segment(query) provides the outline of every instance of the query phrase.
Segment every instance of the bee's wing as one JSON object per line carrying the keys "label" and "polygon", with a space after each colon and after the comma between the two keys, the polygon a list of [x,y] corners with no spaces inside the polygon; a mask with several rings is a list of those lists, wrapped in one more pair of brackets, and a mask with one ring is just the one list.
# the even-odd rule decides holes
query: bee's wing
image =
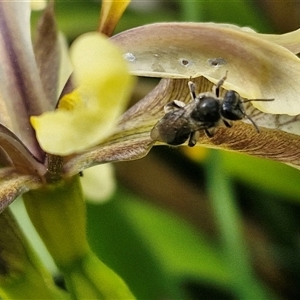
{"label": "bee's wing", "polygon": [[150,133],[151,138],[156,141],[159,141],[168,143],[173,140],[175,139],[177,131],[183,126],[187,126],[188,125],[184,116],[185,114],[185,109],[183,108],[177,108],[179,109],[169,111],[169,112],[165,114],[163,118],[162,118],[157,122],[153,128]]}
{"label": "bee's wing", "polygon": [[195,107],[194,103],[190,103],[185,106],[169,112],[161,119],[157,122],[151,131],[150,135],[153,140],[158,141],[164,142],[172,145],[178,145],[184,143],[192,132],[202,129],[205,129],[205,124],[192,120],[190,116],[192,112]]}
{"label": "bee's wing", "polygon": [[183,102],[178,100],[174,100],[168,103],[164,106],[164,112],[167,113],[171,111],[177,110],[186,106],[187,105]]}

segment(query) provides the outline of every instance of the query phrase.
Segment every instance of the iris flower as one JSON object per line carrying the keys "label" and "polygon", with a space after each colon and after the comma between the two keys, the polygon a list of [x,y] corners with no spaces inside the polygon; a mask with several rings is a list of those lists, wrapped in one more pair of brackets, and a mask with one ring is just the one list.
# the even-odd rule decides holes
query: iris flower
{"label": "iris flower", "polygon": [[[178,94],[182,101],[190,101],[186,81],[192,77],[199,87],[199,92],[206,91],[228,71],[228,78],[224,85],[224,89],[235,89],[243,98],[275,98],[273,102],[254,102],[249,109],[255,110],[253,119],[262,127],[267,128],[258,135],[247,125],[241,124],[236,129],[224,131],[222,127],[212,140],[202,135],[198,143],[243,151],[255,154],[260,140],[269,141],[273,146],[270,151],[261,143],[259,150],[262,155],[298,165],[298,158],[291,158],[299,152],[289,154],[289,149],[298,144],[300,107],[298,78],[300,74],[300,59],[294,54],[300,51],[299,30],[283,35],[269,35],[259,34],[247,29],[225,24],[177,23],[165,23],[148,25],[132,29],[112,37],[111,41],[122,49],[123,55],[134,75],[169,78],[162,80],[157,88],[124,114],[117,122],[117,118],[124,109],[132,87],[132,81],[117,50],[97,33],[84,34],[71,47],[71,58],[75,71],[70,78],[71,71],[59,75],[60,59],[58,55],[60,40],[57,34],[51,12],[46,12],[39,30],[34,50],[31,43],[29,27],[30,10],[27,3],[1,3],[1,11],[1,102],[0,129],[2,157],[1,184],[1,205],[3,209],[19,195],[31,189],[35,189],[49,182],[72,176],[89,167],[106,162],[135,159],[145,156],[154,143],[149,136],[150,130],[163,114],[163,106]],[[111,33],[110,25],[103,25],[104,31]],[[285,157],[279,156],[286,145]],[[274,138],[281,140],[279,145]],[[242,139],[238,145],[236,139]],[[289,147],[284,143],[293,143]]]}
{"label": "iris flower", "polygon": [[[72,74],[72,78],[68,80],[71,68],[60,75],[63,55],[58,56],[61,42],[55,30],[52,16],[49,8],[45,14],[39,29],[34,50],[31,43],[29,20],[30,12],[28,4],[24,3],[1,3],[2,36],[1,42],[1,145],[4,168],[0,169],[2,177],[7,179],[2,182],[3,187],[10,189],[9,194],[3,190],[1,204],[3,208],[20,194],[49,182],[58,180],[66,176],[72,176],[93,163],[87,162],[83,165],[72,165],[72,170],[64,166],[72,164],[72,155],[92,148],[109,135],[116,123],[118,117],[124,109],[130,94],[133,81],[121,56],[119,50],[98,33],[90,33],[82,36],[73,43],[71,50],[72,64],[75,70]],[[73,89],[71,93],[66,94],[66,89]],[[61,86],[59,80],[68,84]],[[58,101],[60,94],[65,95]],[[7,180],[10,176],[14,181]],[[20,15],[20,11],[25,12]]]}
{"label": "iris flower", "polygon": [[[30,34],[30,8],[28,2],[0,2],[0,155],[2,167],[0,171],[0,211],[4,209],[22,193],[28,213],[58,266],[65,276],[68,285],[76,296],[81,295],[98,298],[100,294],[105,298],[133,297],[121,279],[91,254],[85,236],[84,204],[78,174],[85,169],[103,163],[137,159],[146,155],[153,145],[162,143],[151,139],[150,131],[163,114],[164,105],[175,99],[186,102],[190,101],[187,83],[190,78],[196,83],[199,92],[206,92],[228,72],[224,88],[236,90],[243,98],[275,98],[273,102],[256,102],[247,106],[248,112],[262,130],[258,135],[248,123],[239,122],[229,129],[220,127],[213,138],[209,139],[204,134],[200,135],[198,144],[225,149],[240,151],[281,161],[299,167],[300,163],[299,137],[300,89],[298,82],[300,75],[300,59],[294,54],[300,52],[299,30],[282,36],[257,34],[251,30],[226,24],[174,23],[151,24],[120,33],[109,40],[99,33],[88,33],[78,38],[71,47],[70,54],[71,61],[70,68],[61,36],[57,33],[51,4],[44,12],[33,47]],[[156,88],[121,116],[131,92],[133,81],[127,70],[127,63],[133,75],[163,78]],[[104,2],[99,32],[111,35],[113,28],[128,3],[116,1]],[[79,282],[98,284],[103,288],[81,290]],[[102,277],[94,276],[94,267]],[[14,261],[8,259],[13,267]]]}
{"label": "iris flower", "polygon": [[[96,258],[89,248],[85,233],[85,211],[78,173],[86,168],[100,163],[100,160],[87,159],[93,153],[98,153],[98,144],[108,138],[117,123],[117,119],[126,106],[134,83],[119,49],[104,35],[97,32],[88,33],[78,38],[72,45],[70,52],[71,63],[69,62],[65,42],[55,26],[53,3],[49,3],[41,18],[33,46],[30,31],[30,2],[0,2],[0,149],[1,167],[0,174],[0,208],[2,212],[15,199],[22,194],[29,215],[32,221],[60,270],[64,274],[68,289],[75,298],[135,298],[121,278]],[[2,228],[6,228],[0,238],[1,250],[1,296],[30,298],[35,296],[58,299],[67,297],[51,287],[48,292],[50,279],[33,257],[8,210],[1,214]],[[112,9],[119,12],[119,18],[129,1],[118,4],[114,3]],[[78,160],[78,155],[86,155],[84,160]],[[24,282],[27,287],[24,294]],[[115,25],[118,18],[112,21]]]}

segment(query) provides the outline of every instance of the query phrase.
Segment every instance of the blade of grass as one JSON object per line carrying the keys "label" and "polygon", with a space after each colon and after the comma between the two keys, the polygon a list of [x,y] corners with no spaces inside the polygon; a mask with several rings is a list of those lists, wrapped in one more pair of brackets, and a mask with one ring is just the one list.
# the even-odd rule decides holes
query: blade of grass
{"label": "blade of grass", "polygon": [[276,299],[276,297],[256,278],[251,264],[250,257],[246,242],[243,235],[242,220],[237,205],[232,184],[230,177],[222,166],[222,155],[217,151],[211,151],[206,165],[207,181],[207,187],[220,235],[220,240],[224,253],[224,258],[227,262],[232,280],[232,289],[238,299]]}
{"label": "blade of grass", "polygon": [[202,19],[203,19],[203,9],[204,3],[201,1],[179,1],[178,4],[180,5],[181,19],[183,21],[198,21]]}

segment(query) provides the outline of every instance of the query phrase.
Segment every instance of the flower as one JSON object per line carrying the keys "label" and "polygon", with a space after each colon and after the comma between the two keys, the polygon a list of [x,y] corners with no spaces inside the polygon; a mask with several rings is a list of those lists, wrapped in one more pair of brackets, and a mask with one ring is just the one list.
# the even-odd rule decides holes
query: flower
{"label": "flower", "polygon": [[[133,74],[141,76],[165,77],[157,87],[128,111],[117,121],[117,117],[123,109],[130,92],[130,78],[118,68],[124,64],[120,55],[114,54],[114,47],[104,38],[100,38],[98,33],[90,33],[82,36],[71,47],[71,56],[75,70],[69,79],[70,71],[65,73],[64,81],[66,85],[59,88],[58,60],[59,39],[55,33],[53,17],[49,9],[44,18],[44,24],[38,32],[50,35],[46,40],[38,36],[34,56],[28,28],[22,22],[29,26],[29,8],[23,3],[25,13],[20,17],[13,4],[1,6],[2,21],[7,19],[8,27],[3,25],[3,39],[2,74],[10,74],[1,80],[2,111],[0,133],[3,152],[2,160],[6,168],[1,169],[1,185],[6,191],[0,194],[3,209],[20,194],[49,182],[72,176],[89,167],[108,162],[137,159],[146,155],[155,143],[148,134],[163,114],[163,106],[179,95],[183,101],[189,101],[187,79],[192,77],[201,92],[207,91],[228,71],[228,78],[224,85],[224,89],[233,89],[246,98],[276,98],[271,102],[254,102],[246,107],[256,113],[254,119],[262,129],[259,135],[243,122],[231,129],[220,128],[212,139],[201,134],[198,144],[240,151],[281,161],[299,166],[299,120],[297,116],[300,110],[298,79],[300,74],[300,61],[295,54],[300,51],[298,31],[282,35],[263,35],[248,29],[226,24],[200,23],[162,23],[143,26],[126,31],[111,38],[112,42],[121,48]],[[99,25],[108,35],[112,32],[115,22],[110,22],[111,13],[104,9],[102,15],[105,21]],[[104,60],[99,65],[93,63],[95,58]],[[59,93],[63,95],[55,110]],[[99,84],[98,80],[105,75],[106,80]],[[108,100],[105,104],[97,101],[101,98]],[[113,60],[109,62],[108,54],[112,54]],[[6,43],[14,35],[13,43]],[[119,11],[120,16],[127,3]],[[12,65],[13,57],[18,58]],[[10,104],[4,99],[12,99]],[[106,44],[109,50],[104,53]],[[254,71],[252,64],[258,66]]]}
{"label": "flower", "polygon": [[109,136],[117,121],[118,117],[124,109],[131,92],[132,79],[127,70],[126,65],[118,49],[113,44],[96,32],[85,34],[79,37],[73,44],[71,48],[71,57],[75,71],[75,78],[78,83],[78,87],[71,93],[64,96],[59,102],[57,110],[46,112],[41,116],[31,117],[31,123],[35,130],[39,144],[43,150],[49,153],[57,155],[67,155],[85,150],[92,146],[97,145],[100,141]]}
{"label": "flower", "polygon": [[[74,169],[71,173],[64,169],[64,163],[76,158],[76,153],[82,152],[92,148],[97,149],[96,145],[109,136],[115,125],[120,114],[124,110],[134,82],[127,71],[127,67],[118,49],[104,36],[96,32],[88,33],[78,38],[71,47],[71,58],[74,71],[70,77],[72,70],[66,56],[62,39],[57,33],[54,20],[52,5],[49,5],[44,14],[38,31],[34,48],[31,42],[29,21],[30,13],[29,3],[1,3],[0,12],[2,25],[1,30],[1,78],[0,82],[1,94],[1,118],[0,133],[2,153],[2,163],[5,167],[1,169],[1,211],[19,195],[31,189],[36,189],[48,182],[79,173],[84,168],[83,164]],[[93,164],[87,161],[86,167]],[[58,103],[59,94],[63,95]]]}
{"label": "flower", "polygon": [[[122,279],[96,257],[90,249],[86,237],[86,226],[85,209],[78,173],[83,169],[98,163],[86,161],[82,164],[72,163],[72,172],[65,166],[77,157],[77,153],[88,153],[92,150],[98,152],[98,145],[109,136],[127,102],[134,82],[118,48],[102,34],[94,32],[81,36],[73,44],[71,49],[72,69],[69,65],[62,37],[57,33],[53,11],[53,2],[50,2],[41,19],[34,46],[31,42],[29,16],[30,18],[30,2],[0,2],[0,48],[2,54],[0,60],[0,147],[0,160],[3,167],[0,171],[0,213],[17,197],[22,194],[28,214],[41,237],[68,284],[68,292],[75,298],[118,298],[134,299],[133,295]],[[1,237],[1,259],[4,271],[1,277],[1,295],[17,297],[22,293],[23,278],[27,281],[26,287],[32,282],[50,298],[57,299],[58,293],[51,281],[51,276],[39,264],[31,263],[34,257],[8,211],[0,215],[3,227],[9,231]],[[26,277],[27,266],[31,266],[31,272]],[[25,294],[34,297],[29,288]],[[58,297],[69,298],[64,293]],[[11,249],[22,249],[22,251],[11,251]]]}
{"label": "flower", "polygon": [[[69,65],[62,38],[57,32],[54,21],[52,1],[48,6],[41,20],[34,46],[31,41],[29,21],[30,13],[29,2],[0,2],[0,162],[3,167],[0,171],[0,211],[4,210],[17,196],[23,194],[28,213],[58,266],[73,289],[73,298],[87,297],[92,298],[133,298],[132,294],[121,279],[95,257],[89,248],[85,233],[84,203],[78,175],[83,169],[109,162],[138,159],[146,154],[156,142],[150,138],[150,131],[163,114],[163,106],[176,98],[189,102],[188,80],[192,78],[199,88],[199,92],[207,92],[228,70],[229,76],[224,85],[224,89],[233,89],[246,98],[276,98],[273,102],[257,102],[256,107],[248,106],[261,129],[259,136],[249,124],[240,122],[231,129],[220,127],[212,139],[200,133],[198,143],[211,147],[240,151],[274,159],[300,167],[299,112],[300,108],[298,79],[300,74],[300,60],[293,54],[299,52],[299,34],[295,32],[280,36],[259,35],[255,32],[229,25],[181,23],[154,24],[126,31],[109,39],[96,32],[86,34],[78,38],[71,47],[72,69]],[[127,70],[126,59],[133,74],[163,78],[157,87],[118,119],[125,106],[133,85],[133,81]],[[100,30],[109,36],[128,2],[102,1],[118,13],[103,9]],[[3,245],[8,238],[4,237]],[[122,54],[116,45],[122,49]]]}

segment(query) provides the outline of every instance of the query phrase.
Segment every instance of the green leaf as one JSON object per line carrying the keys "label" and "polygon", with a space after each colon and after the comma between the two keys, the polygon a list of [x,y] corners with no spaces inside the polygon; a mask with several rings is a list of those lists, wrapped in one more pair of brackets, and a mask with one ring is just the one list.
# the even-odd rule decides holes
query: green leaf
{"label": "green leaf", "polygon": [[264,191],[268,191],[282,197],[284,199],[291,201],[300,201],[299,197],[300,193],[300,171],[287,165],[269,160],[254,157],[242,154],[224,151],[220,154],[223,158],[223,165],[227,172],[236,179],[256,188]]}
{"label": "green leaf", "polygon": [[126,280],[138,299],[149,298],[156,299],[163,294],[173,298],[182,298],[183,296],[180,286],[187,280],[192,280],[201,282],[226,289],[229,285],[228,271],[225,266],[222,255],[216,245],[210,242],[190,225],[171,213],[148,204],[129,193],[125,190],[119,189],[113,201],[97,206],[92,205],[88,207],[90,242],[93,249]]}
{"label": "green leaf", "polygon": [[224,259],[227,265],[230,277],[232,281],[232,291],[238,299],[276,299],[274,294],[259,280],[255,274],[250,258],[250,252],[243,233],[243,227],[242,216],[238,208],[230,176],[228,175],[223,167],[223,160],[220,151],[210,151],[210,155],[206,165],[206,169],[208,180],[208,191],[219,230],[220,234],[220,238],[224,255]]}

